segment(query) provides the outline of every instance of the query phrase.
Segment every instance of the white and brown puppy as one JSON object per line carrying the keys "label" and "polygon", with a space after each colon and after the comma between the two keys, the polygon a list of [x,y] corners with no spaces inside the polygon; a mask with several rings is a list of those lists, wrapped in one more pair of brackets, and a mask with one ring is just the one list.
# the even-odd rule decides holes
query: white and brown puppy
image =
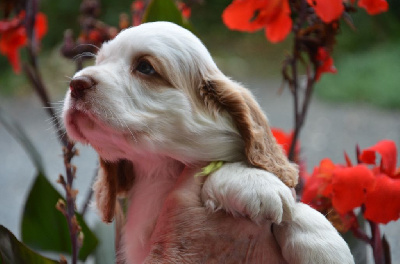
{"label": "white and brown puppy", "polygon": [[[306,205],[294,201],[289,187],[296,186],[298,174],[296,166],[288,162],[272,135],[266,118],[248,90],[226,77],[217,67],[204,45],[189,31],[168,22],[155,22],[124,30],[113,40],[103,44],[96,57],[96,64],[77,73],[72,80],[65,99],[63,118],[68,134],[72,139],[92,146],[100,154],[101,166],[95,188],[97,206],[104,222],[111,222],[115,216],[119,197],[127,197],[129,205],[122,233],[120,258],[126,263],[333,263],[341,264],[353,263],[353,259],[345,242],[323,216]],[[224,161],[222,167],[204,178],[194,176],[212,161]]]}

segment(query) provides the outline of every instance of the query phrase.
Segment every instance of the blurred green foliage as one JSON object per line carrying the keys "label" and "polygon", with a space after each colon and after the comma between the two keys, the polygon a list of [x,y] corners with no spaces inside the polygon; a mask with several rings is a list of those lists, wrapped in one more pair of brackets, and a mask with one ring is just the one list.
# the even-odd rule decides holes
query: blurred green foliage
{"label": "blurred green foliage", "polygon": [[[221,15],[224,10],[233,0],[203,0],[202,4],[193,4],[191,20],[195,33],[207,46],[221,68],[226,74],[242,80],[253,77],[262,78],[280,78],[281,65],[286,51],[290,51],[291,45],[290,38],[280,44],[272,44],[267,41],[262,30],[255,33],[238,32],[229,30],[222,22]],[[394,47],[400,44],[400,0],[389,0],[389,12],[374,16],[369,16],[363,8],[351,15],[356,31],[343,22],[341,24],[341,32],[337,39],[337,45],[333,55],[340,75],[334,75],[323,80],[316,88],[321,89],[328,85],[338,86],[331,81],[337,78],[349,81],[349,85],[356,87],[358,74],[352,74],[347,70],[342,70],[342,63],[347,57],[347,61],[355,60],[353,66],[362,59],[372,65],[377,64],[372,61],[382,56],[390,57],[389,51],[375,48],[386,45]],[[76,38],[79,33],[79,8],[81,0],[58,1],[50,0],[41,0],[41,10],[48,16],[49,26],[49,31],[43,40],[43,54],[48,57],[50,53],[53,60],[55,57],[52,51],[62,42],[64,31],[69,28],[73,29]],[[101,4],[102,8],[101,19],[108,24],[117,26],[120,13],[130,13],[132,0],[122,0],[118,1],[102,0]],[[0,92],[4,93],[7,87],[9,92],[15,94],[15,87],[27,86],[22,74],[15,78],[5,57],[0,56]],[[324,98],[329,98],[332,93],[325,93]],[[375,52],[368,52],[371,48]],[[391,70],[390,66],[386,67]]]}
{"label": "blurred green foliage", "polygon": [[373,48],[356,52],[343,54],[336,60],[335,64],[338,70],[338,74],[325,74],[316,86],[317,95],[326,100],[333,102],[352,102],[356,101],[370,103],[383,108],[400,108],[400,54],[399,43],[395,44],[382,44]]}

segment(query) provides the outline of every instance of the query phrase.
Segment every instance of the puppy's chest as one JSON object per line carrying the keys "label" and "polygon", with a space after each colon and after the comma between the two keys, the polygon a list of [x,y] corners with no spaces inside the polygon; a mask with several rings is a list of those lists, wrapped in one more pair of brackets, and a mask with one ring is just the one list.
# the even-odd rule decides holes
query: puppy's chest
{"label": "puppy's chest", "polygon": [[175,179],[161,177],[157,179],[143,177],[145,178],[139,178],[132,190],[131,193],[125,228],[124,241],[124,245],[126,257],[130,261],[127,263],[141,263],[149,252],[149,241],[165,199],[175,184]]}

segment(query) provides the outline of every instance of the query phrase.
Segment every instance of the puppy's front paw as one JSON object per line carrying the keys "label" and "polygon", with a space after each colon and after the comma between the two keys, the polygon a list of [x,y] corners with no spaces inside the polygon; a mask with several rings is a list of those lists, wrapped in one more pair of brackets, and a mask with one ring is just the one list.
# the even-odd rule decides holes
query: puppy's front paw
{"label": "puppy's front paw", "polygon": [[208,177],[203,186],[202,191],[202,197],[205,207],[212,212],[221,209],[236,216],[244,216],[248,217],[258,224],[265,220],[270,220],[275,223],[279,223],[283,220],[289,220],[292,216],[292,212],[295,202],[290,189],[280,180],[274,175],[266,171],[254,168],[250,168],[242,163],[227,163]]}

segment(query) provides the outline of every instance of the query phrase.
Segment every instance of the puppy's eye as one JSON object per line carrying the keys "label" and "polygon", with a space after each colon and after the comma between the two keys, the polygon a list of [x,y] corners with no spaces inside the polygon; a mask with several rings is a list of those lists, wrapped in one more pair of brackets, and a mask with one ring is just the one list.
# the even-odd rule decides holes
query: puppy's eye
{"label": "puppy's eye", "polygon": [[156,73],[156,72],[150,63],[144,60],[142,61],[140,61],[136,68],[137,71],[143,74],[148,75],[152,75]]}

